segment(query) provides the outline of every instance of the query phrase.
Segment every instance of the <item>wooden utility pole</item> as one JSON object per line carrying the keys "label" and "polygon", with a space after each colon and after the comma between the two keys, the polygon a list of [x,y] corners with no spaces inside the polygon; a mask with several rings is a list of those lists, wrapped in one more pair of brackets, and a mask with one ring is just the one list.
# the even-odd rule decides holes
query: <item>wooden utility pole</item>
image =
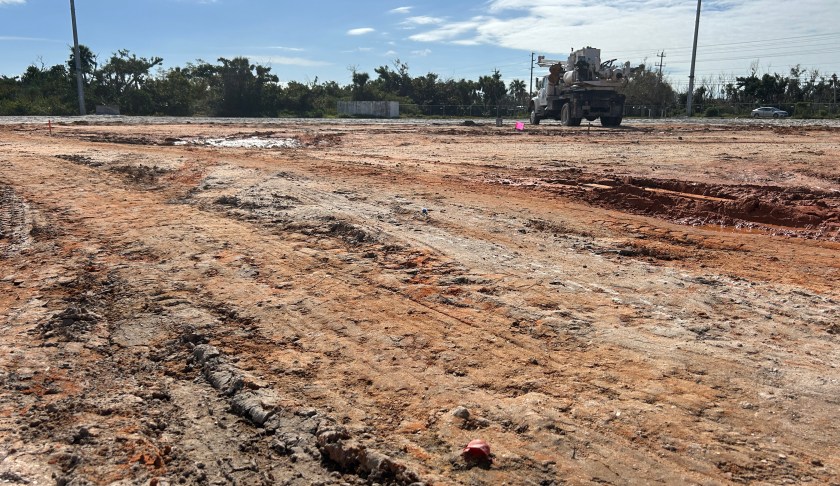
{"label": "wooden utility pole", "polygon": [[660,58],[658,75],[660,82],[662,79],[662,70],[664,58],[666,56],[663,50],[661,53],[656,56]]}
{"label": "wooden utility pole", "polygon": [[691,117],[693,113],[692,99],[694,86],[694,79],[697,45],[701,7],[701,0],[698,0],[697,5],[694,38],[692,56],[689,80],[689,87],[687,95],[686,110],[687,117]]}
{"label": "wooden utility pole", "polygon": [[662,81],[662,70],[665,54],[663,50],[661,53],[656,56],[660,58],[659,65],[659,70],[656,84],[656,88],[655,92],[657,107],[659,111],[659,116],[664,116],[664,110],[662,107],[662,91],[661,87]]}
{"label": "wooden utility pole", "polygon": [[81,68],[81,63],[76,20],[74,0],[70,0],[71,13],[74,42],[74,52],[76,72],[77,87],[79,107],[80,115],[86,115],[83,84],[83,78]]}

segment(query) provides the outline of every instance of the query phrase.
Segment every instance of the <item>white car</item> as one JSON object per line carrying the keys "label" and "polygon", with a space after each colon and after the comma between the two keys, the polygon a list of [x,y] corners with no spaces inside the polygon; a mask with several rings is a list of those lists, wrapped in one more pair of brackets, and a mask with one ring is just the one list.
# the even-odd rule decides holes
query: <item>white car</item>
{"label": "white car", "polygon": [[751,115],[753,118],[762,117],[771,117],[776,118],[785,117],[789,116],[787,112],[773,107],[760,107],[751,111]]}

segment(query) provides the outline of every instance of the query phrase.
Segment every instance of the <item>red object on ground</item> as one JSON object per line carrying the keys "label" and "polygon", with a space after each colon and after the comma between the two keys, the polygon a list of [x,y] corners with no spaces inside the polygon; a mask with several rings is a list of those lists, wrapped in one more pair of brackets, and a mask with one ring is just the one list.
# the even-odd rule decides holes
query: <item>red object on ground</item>
{"label": "red object on ground", "polygon": [[484,440],[476,439],[469,442],[462,452],[463,457],[467,460],[476,461],[490,461],[491,459],[489,445]]}

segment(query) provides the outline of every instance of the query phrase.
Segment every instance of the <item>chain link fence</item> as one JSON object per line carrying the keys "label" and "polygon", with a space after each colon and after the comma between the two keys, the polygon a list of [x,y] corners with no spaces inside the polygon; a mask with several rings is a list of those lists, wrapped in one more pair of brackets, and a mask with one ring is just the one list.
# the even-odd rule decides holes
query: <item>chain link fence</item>
{"label": "chain link fence", "polygon": [[526,106],[500,105],[430,105],[400,104],[400,116],[458,117],[473,118],[527,118],[529,114]]}
{"label": "chain link fence", "polygon": [[[694,116],[725,117],[750,117],[752,110],[761,106],[772,106],[787,111],[790,116],[801,118],[835,118],[840,117],[840,104],[828,103],[812,103],[808,102],[775,104],[737,103],[708,102],[710,103],[700,103],[693,105]],[[625,117],[654,118],[661,118],[685,115],[685,105],[634,105],[626,104],[625,109]]]}
{"label": "chain link fence", "polygon": [[[760,106],[774,106],[788,112],[790,116],[802,118],[833,118],[840,117],[840,104],[828,103],[763,104],[747,103],[729,103],[709,102],[694,105],[694,116],[725,117],[749,117],[752,110]],[[423,117],[503,118],[508,119],[527,119],[529,115],[527,106],[499,105],[456,105],[452,104],[434,105],[400,104],[400,115],[404,117],[418,116]],[[624,117],[645,118],[665,118],[685,115],[685,105],[641,105],[625,104]]]}

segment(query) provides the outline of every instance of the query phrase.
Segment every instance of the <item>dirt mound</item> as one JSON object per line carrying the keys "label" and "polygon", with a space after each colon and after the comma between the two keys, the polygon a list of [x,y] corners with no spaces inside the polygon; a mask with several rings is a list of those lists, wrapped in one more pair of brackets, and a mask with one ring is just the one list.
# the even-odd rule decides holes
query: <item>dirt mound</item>
{"label": "dirt mound", "polygon": [[698,226],[717,226],[765,230],[772,234],[834,240],[840,238],[840,193],[801,187],[789,188],[774,186],[713,184],[681,180],[628,177],[612,177],[588,173],[575,168],[563,171],[564,177],[541,178],[502,177],[490,181],[506,185],[523,185],[586,201],[591,204],[632,213],[652,216],[683,224]]}

